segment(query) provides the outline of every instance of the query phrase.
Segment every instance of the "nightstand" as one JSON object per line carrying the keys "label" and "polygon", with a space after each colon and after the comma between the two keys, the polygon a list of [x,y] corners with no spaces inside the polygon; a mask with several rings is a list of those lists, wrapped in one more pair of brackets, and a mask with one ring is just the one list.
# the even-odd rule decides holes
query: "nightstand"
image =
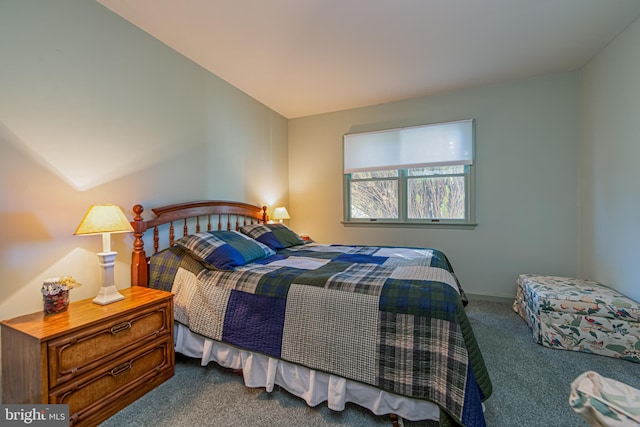
{"label": "nightstand", "polygon": [[70,426],[96,425],[173,376],[175,363],[173,340],[173,294],[163,291],[136,286],[122,290],[124,300],[103,306],[93,303],[91,299],[71,303],[65,312],[47,315],[43,312],[33,313],[2,322],[2,381],[3,403],[42,404],[69,404]]}

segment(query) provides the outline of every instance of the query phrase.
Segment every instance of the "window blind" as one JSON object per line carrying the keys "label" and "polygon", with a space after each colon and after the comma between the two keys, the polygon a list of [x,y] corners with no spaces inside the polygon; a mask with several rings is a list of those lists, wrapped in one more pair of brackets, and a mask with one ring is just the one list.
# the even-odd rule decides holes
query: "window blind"
{"label": "window blind", "polygon": [[467,120],[381,131],[344,135],[344,173],[379,170],[456,165],[469,165],[473,163],[473,119]]}

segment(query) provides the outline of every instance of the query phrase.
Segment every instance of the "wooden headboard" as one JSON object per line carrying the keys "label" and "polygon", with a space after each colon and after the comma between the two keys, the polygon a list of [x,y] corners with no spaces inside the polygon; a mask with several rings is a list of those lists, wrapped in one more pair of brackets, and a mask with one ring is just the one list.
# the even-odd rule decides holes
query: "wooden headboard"
{"label": "wooden headboard", "polygon": [[[146,255],[143,238],[146,230],[153,229],[153,253],[174,245],[176,226],[178,230],[178,238],[201,231],[224,230],[237,230],[244,225],[267,222],[266,206],[261,207],[240,202],[218,201],[196,201],[170,205],[152,209],[155,217],[148,220],[142,219],[143,206],[137,203],[133,208],[135,215],[134,219],[131,223],[134,229],[135,240],[132,254],[131,277],[131,286],[148,286],[149,278],[149,259]],[[168,223],[168,241],[161,245],[159,227]],[[191,232],[188,227],[192,227]]]}

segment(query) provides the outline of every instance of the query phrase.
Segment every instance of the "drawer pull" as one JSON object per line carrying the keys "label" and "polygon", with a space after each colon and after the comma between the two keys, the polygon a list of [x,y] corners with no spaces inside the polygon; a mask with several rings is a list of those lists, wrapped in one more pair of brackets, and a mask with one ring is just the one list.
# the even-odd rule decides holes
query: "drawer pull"
{"label": "drawer pull", "polygon": [[110,330],[113,335],[123,332],[131,328],[131,326],[132,326],[130,321],[126,322],[124,322],[120,324],[113,326]]}
{"label": "drawer pull", "polygon": [[114,368],[110,371],[112,376],[116,376],[132,368],[131,362],[127,362]]}

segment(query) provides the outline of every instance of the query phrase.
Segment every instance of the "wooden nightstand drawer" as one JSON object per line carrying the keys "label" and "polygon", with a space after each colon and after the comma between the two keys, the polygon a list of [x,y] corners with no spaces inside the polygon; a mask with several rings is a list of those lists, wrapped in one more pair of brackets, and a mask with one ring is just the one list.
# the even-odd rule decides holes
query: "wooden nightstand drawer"
{"label": "wooden nightstand drawer", "polygon": [[45,404],[64,403],[70,405],[71,422],[75,426],[94,426],[173,376],[175,364],[173,342],[173,297],[172,293],[141,287],[121,289],[124,299],[104,306],[96,304],[90,299],[70,303],[66,311],[52,315],[37,312],[2,321],[2,403],[38,403]]}
{"label": "wooden nightstand drawer", "polygon": [[152,343],[106,365],[57,389],[49,394],[49,403],[56,404],[69,404],[71,425],[85,423],[93,416],[96,411],[101,410],[112,403],[120,404],[119,400],[130,391],[146,383],[150,383],[157,377],[164,377],[172,371],[172,343],[170,335],[160,342]]}
{"label": "wooden nightstand drawer", "polygon": [[123,316],[97,325],[48,343],[49,373],[49,387],[53,388],[62,383],[83,374],[128,351],[131,345],[139,346],[156,338],[170,333],[171,323],[170,312],[171,308],[167,302],[163,305],[146,309],[127,316]]}

